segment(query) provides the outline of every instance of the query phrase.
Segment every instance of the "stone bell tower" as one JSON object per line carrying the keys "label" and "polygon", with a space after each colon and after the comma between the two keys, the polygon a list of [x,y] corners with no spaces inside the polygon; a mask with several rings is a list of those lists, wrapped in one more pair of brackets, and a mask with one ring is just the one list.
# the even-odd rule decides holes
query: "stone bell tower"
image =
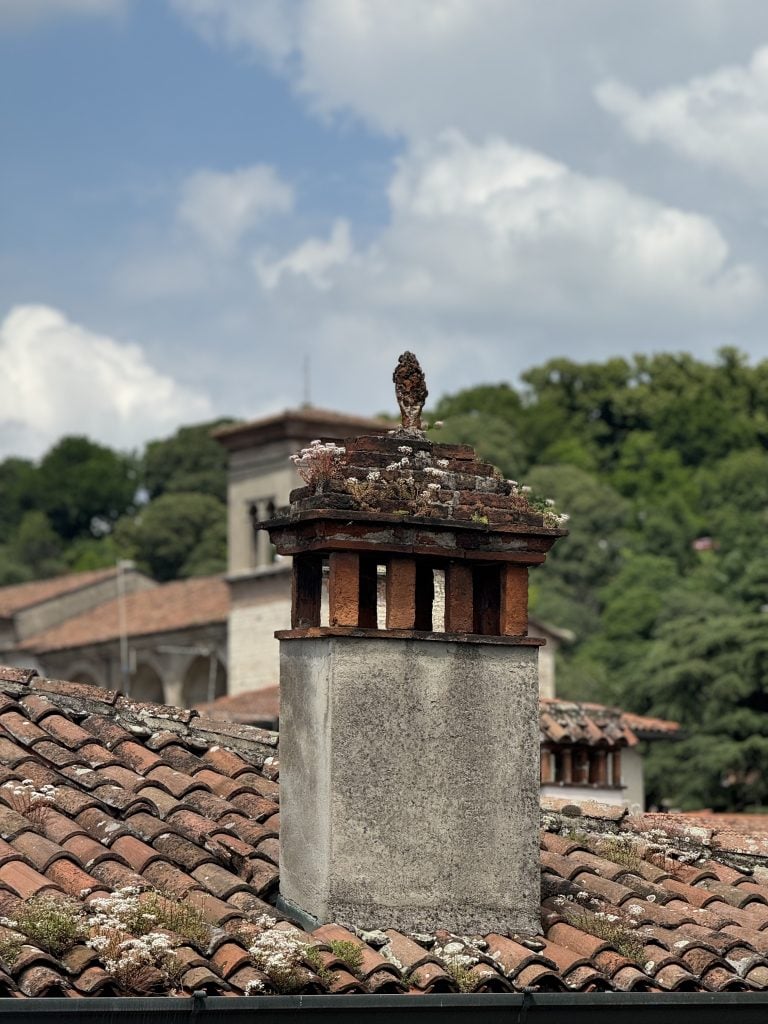
{"label": "stone bell tower", "polygon": [[[304,450],[297,465],[308,485],[291,493],[291,505],[264,525],[279,553],[293,556],[292,629],[276,633],[281,647],[281,898],[285,904],[320,922],[340,921],[363,927],[423,931],[441,928],[459,933],[538,932],[539,880],[538,834],[539,818],[538,639],[527,635],[528,568],[542,564],[555,539],[564,535],[551,513],[537,511],[511,481],[505,481],[468,446],[432,443],[422,430],[421,411],[428,392],[417,359],[405,352],[394,375],[403,424],[400,429]],[[435,580],[444,586],[444,610],[434,605]],[[325,572],[328,579],[328,613],[321,598]]]}

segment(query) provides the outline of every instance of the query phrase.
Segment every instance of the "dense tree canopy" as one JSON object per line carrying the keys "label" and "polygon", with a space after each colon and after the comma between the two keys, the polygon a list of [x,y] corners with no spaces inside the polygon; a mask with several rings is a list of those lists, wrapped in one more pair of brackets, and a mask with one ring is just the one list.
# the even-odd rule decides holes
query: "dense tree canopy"
{"label": "dense tree canopy", "polygon": [[215,572],[223,568],[226,558],[225,506],[217,499],[207,494],[178,492],[161,495],[139,510],[138,515],[119,521],[115,533],[118,544],[134,558],[142,569],[160,581]]}
{"label": "dense tree canopy", "polygon": [[54,529],[65,540],[107,532],[113,523],[131,507],[136,489],[137,476],[135,460],[82,437],[67,437],[54,446],[42,459],[37,475],[38,505],[47,514]]}
{"label": "dense tree canopy", "polygon": [[226,500],[226,452],[211,435],[215,428],[233,422],[229,419],[221,419],[214,422],[182,427],[170,438],[151,442],[147,445],[141,465],[141,481],[151,499],[168,492],[196,492],[210,495],[222,502]]}
{"label": "dense tree canopy", "polygon": [[571,536],[555,548],[545,570],[531,577],[535,613],[576,632],[577,640],[565,653],[558,670],[558,691],[576,698],[602,700],[681,721],[687,736],[681,744],[653,744],[647,763],[650,799],[681,807],[746,808],[768,807],[768,412],[768,362],[751,367],[737,351],[724,348],[713,365],[686,355],[665,354],[582,364],[559,358],[526,372],[518,396],[506,386],[477,388],[441,399],[434,411],[457,441],[506,431],[513,457],[502,462],[504,471],[557,499],[558,508],[571,514]]}
{"label": "dense tree canopy", "polygon": [[0,463],[0,586],[63,573],[112,566],[119,557],[135,557],[143,569],[161,580],[223,571],[226,563],[226,453],[210,435],[213,429],[231,419],[181,428],[173,437],[151,442],[141,455],[117,452],[82,437],[64,437],[38,463],[11,457]]}

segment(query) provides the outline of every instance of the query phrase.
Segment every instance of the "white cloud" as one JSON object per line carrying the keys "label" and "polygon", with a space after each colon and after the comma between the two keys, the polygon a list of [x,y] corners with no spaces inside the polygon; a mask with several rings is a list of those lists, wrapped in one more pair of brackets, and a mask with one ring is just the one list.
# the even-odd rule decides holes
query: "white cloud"
{"label": "white cloud", "polygon": [[705,76],[693,78],[682,84],[654,91],[645,96],[614,79],[603,81],[594,92],[602,108],[616,116],[628,134],[639,143],[657,142],[694,161],[730,172],[749,184],[765,189],[768,178],[768,46],[755,51],[750,64],[724,66]]}
{"label": "white cloud", "polygon": [[27,27],[49,18],[71,15],[101,16],[120,14],[125,8],[127,0],[0,0],[0,30],[7,28]]}
{"label": "white cloud", "polygon": [[212,415],[208,398],[200,393],[183,387],[148,364],[139,345],[122,343],[74,323],[59,311],[43,305],[15,306],[0,325],[0,455],[12,454],[37,457],[63,434],[85,434],[98,441],[119,447],[132,447],[145,440],[169,432],[182,422],[198,421]]}
{"label": "white cloud", "polygon": [[218,0],[169,0],[172,7],[181,15],[187,19],[202,36],[212,42],[222,42],[233,47],[250,47],[270,61],[279,63],[289,55],[294,45],[296,28],[295,21],[297,6],[289,0]]}
{"label": "white cloud", "polygon": [[395,309],[449,324],[452,317],[478,322],[546,324],[604,330],[620,325],[623,329],[647,331],[651,322],[700,322],[705,318],[736,318],[753,308],[763,295],[763,283],[754,268],[731,261],[728,244],[711,220],[640,196],[614,180],[581,175],[539,153],[516,147],[497,137],[476,145],[456,131],[447,131],[431,142],[413,145],[400,160],[389,188],[391,223],[368,249],[352,255],[346,234],[324,247],[314,239],[260,272],[262,282],[272,289],[284,281],[284,272],[303,273],[313,281],[312,269],[320,262],[323,287],[333,286],[333,295],[348,307],[384,311]]}
{"label": "white cloud", "polygon": [[192,230],[214,251],[225,252],[237,245],[242,238],[271,215],[291,211],[294,199],[292,188],[281,179],[273,167],[262,163],[228,173],[205,170],[195,173],[183,182],[177,213],[179,222]]}
{"label": "white cloud", "polygon": [[317,289],[324,290],[330,287],[329,272],[333,268],[344,264],[350,259],[353,250],[348,221],[340,219],[333,224],[328,241],[311,237],[279,260],[272,261],[262,252],[256,254],[253,261],[254,269],[263,287],[269,290],[275,289],[286,274],[307,278]]}
{"label": "white cloud", "polygon": [[697,51],[715,52],[732,41],[754,38],[755,25],[764,18],[764,0],[583,0],[559,0],[547,4],[536,0],[170,0],[172,7],[209,41],[244,50],[284,70],[313,109],[323,114],[352,113],[378,132],[421,139],[450,126],[477,137],[524,127],[527,141],[540,140],[542,131],[571,133],[576,115],[583,133],[595,80],[616,71],[663,77],[670,70],[688,69]]}

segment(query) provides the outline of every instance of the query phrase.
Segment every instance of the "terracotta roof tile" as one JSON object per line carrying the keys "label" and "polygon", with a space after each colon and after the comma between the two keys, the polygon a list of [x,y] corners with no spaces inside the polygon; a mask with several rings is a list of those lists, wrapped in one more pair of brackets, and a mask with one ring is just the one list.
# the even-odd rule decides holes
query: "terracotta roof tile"
{"label": "terracotta roof tile", "polygon": [[26,899],[48,888],[55,888],[49,877],[41,873],[20,860],[7,861],[7,862],[0,866],[0,882],[9,888],[21,898]]}
{"label": "terracotta roof tile", "polygon": [[[0,672],[0,873],[0,914],[12,918],[23,902],[40,893],[90,902],[127,885],[145,892],[168,891],[199,910],[210,940],[197,944],[171,930],[179,961],[177,992],[199,987],[213,993],[242,993],[249,981],[261,981],[269,992],[275,988],[253,965],[248,949],[261,914],[281,917],[269,906],[277,891],[279,853],[276,736],[263,730],[121,701],[113,694],[39,679],[32,694],[27,672]],[[538,937],[487,935],[481,948],[465,947],[472,960],[461,985],[477,991],[537,989],[541,991],[727,991],[768,987],[768,860],[759,843],[746,852],[751,835],[742,831],[738,853],[729,847],[732,824],[666,815],[629,817],[623,810],[583,801],[544,800],[542,934]],[[338,925],[327,925],[305,938],[320,943],[321,974],[308,963],[299,972],[303,992],[445,992],[459,989],[451,963],[440,958],[440,942],[390,931],[369,941]],[[125,992],[94,951],[80,943],[58,960],[28,940],[11,978],[0,973],[0,991],[77,996]],[[53,803],[35,807],[2,785],[25,780],[54,787]],[[344,962],[328,945],[342,939],[360,950],[361,964]],[[160,972],[148,972],[141,991],[170,989]]]}
{"label": "terracotta roof tile", "polygon": [[15,710],[7,711],[0,716],[0,725],[3,731],[26,746],[30,746],[40,739],[48,739],[48,734],[37,726],[31,721]]}

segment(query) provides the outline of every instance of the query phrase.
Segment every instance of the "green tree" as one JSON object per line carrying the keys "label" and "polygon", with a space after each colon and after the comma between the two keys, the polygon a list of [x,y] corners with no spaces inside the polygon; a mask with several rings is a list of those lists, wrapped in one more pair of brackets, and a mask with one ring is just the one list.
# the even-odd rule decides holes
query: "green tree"
{"label": "green tree", "polygon": [[222,501],[226,501],[226,485],[227,459],[226,450],[210,435],[215,428],[231,423],[231,419],[224,418],[208,423],[182,427],[170,438],[151,442],[147,445],[142,462],[142,482],[151,500],[169,492],[196,492],[210,495]]}
{"label": "green tree", "polygon": [[38,497],[37,472],[35,465],[29,460],[10,457],[0,463],[0,542],[7,542],[11,534],[18,526],[24,513],[32,509],[36,504]]}
{"label": "green tree", "polygon": [[555,546],[548,558],[546,572],[532,575],[532,594],[535,613],[546,620],[573,630],[582,641],[599,627],[601,607],[600,590],[612,577],[619,565],[628,511],[627,504],[612,488],[574,466],[539,466],[528,474],[527,481],[533,491],[555,500],[557,508],[570,514],[568,538]]}
{"label": "green tree", "polygon": [[165,493],[142,508],[134,518],[126,517],[117,524],[114,533],[115,544],[135,558],[142,569],[160,581],[224,570],[226,562],[226,506],[221,502],[206,493]]}
{"label": "green tree", "polygon": [[30,578],[42,578],[55,575],[63,570],[62,554],[64,546],[60,538],[53,529],[47,516],[42,511],[35,510],[25,513],[10,546],[14,560],[30,572]]}
{"label": "green tree", "polygon": [[[669,597],[666,618],[657,625],[654,638],[628,677],[628,689],[635,683],[639,700],[650,710],[682,722],[688,737],[674,751],[655,744],[649,756],[648,778],[652,798],[691,810],[700,807],[741,810],[768,806],[768,775],[765,771],[768,742],[768,637],[765,614],[751,612],[724,596],[683,585]],[[679,768],[669,771],[673,757]]]}
{"label": "green tree", "polygon": [[135,461],[132,457],[117,453],[84,437],[66,437],[57,443],[42,459],[39,469],[39,506],[47,515],[53,528],[60,537],[68,541],[74,538],[108,532],[114,522],[131,508],[136,487],[136,472]]}

